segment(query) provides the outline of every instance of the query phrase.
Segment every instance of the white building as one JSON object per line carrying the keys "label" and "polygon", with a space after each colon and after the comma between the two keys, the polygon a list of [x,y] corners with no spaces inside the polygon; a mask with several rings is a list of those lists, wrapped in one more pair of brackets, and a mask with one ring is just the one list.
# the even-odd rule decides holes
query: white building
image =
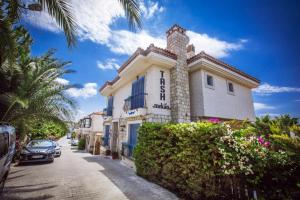
{"label": "white building", "polygon": [[234,119],[243,120],[245,119],[254,120],[255,116],[251,90],[259,85],[259,80],[203,52],[195,55],[195,50],[193,45],[188,45],[189,39],[182,27],[175,25],[167,31],[167,49],[156,48],[152,43],[146,50],[140,48],[122,65],[118,71],[118,76],[112,81],[106,82],[100,89],[100,93],[108,99],[106,114],[104,117],[104,144],[113,151],[121,152],[127,156],[131,156],[131,151],[135,145],[137,140],[137,130],[141,123],[146,122],[187,122],[200,120],[214,117],[223,120]]}
{"label": "white building", "polygon": [[101,139],[103,135],[103,113],[101,112],[94,112],[82,118],[79,122],[79,126],[75,131],[77,134],[79,138],[85,138],[86,141],[85,150],[93,154],[99,154],[100,152],[100,147]]}

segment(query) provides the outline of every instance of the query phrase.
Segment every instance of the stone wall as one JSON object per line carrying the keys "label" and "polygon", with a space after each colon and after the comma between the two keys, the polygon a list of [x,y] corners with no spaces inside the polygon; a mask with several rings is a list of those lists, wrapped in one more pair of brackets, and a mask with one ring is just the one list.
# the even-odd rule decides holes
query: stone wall
{"label": "stone wall", "polygon": [[186,30],[182,28],[177,25],[172,26],[167,32],[167,49],[177,55],[177,65],[171,69],[170,85],[171,103],[171,116],[173,122],[190,122],[190,103],[189,82],[187,63],[186,61],[187,59],[187,47],[189,40],[188,36],[185,34]]}
{"label": "stone wall", "polygon": [[146,122],[150,122],[163,123],[167,123],[171,121],[172,120],[170,115],[164,115],[152,114],[148,114],[146,117]]}

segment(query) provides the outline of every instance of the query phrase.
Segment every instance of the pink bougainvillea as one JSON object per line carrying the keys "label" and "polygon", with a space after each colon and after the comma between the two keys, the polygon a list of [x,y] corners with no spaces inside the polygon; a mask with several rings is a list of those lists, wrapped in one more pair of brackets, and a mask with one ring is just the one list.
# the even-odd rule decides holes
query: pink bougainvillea
{"label": "pink bougainvillea", "polygon": [[264,138],[263,139],[260,135],[257,140],[258,140],[259,144],[260,144],[267,148],[268,147],[270,146],[270,142],[269,141],[265,141]]}
{"label": "pink bougainvillea", "polygon": [[212,123],[220,123],[220,120],[217,118],[209,118],[208,121]]}

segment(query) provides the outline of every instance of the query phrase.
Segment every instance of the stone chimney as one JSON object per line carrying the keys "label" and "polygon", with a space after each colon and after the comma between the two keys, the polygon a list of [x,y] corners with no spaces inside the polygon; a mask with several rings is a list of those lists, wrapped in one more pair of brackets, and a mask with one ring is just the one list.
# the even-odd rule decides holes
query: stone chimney
{"label": "stone chimney", "polygon": [[191,57],[195,56],[195,48],[193,44],[189,44],[191,45],[188,45],[187,50],[187,59],[191,58]]}
{"label": "stone chimney", "polygon": [[177,55],[177,63],[175,67],[171,69],[170,73],[171,73],[170,85],[171,103],[171,117],[173,122],[190,122],[190,100],[189,85],[189,81],[187,65],[187,47],[189,40],[188,36],[186,34],[186,30],[179,26],[175,24],[166,32],[167,36],[167,49]]}

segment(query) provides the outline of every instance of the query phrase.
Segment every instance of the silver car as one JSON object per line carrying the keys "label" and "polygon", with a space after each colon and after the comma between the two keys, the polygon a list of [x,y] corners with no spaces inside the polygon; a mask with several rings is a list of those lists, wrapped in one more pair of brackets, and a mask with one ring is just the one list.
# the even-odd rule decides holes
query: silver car
{"label": "silver car", "polygon": [[61,155],[61,147],[57,142],[53,142],[55,143],[55,152],[54,156],[56,157],[60,157]]}
{"label": "silver car", "polygon": [[73,139],[75,138],[71,139],[71,146],[78,146],[78,139]]}
{"label": "silver car", "polygon": [[10,166],[15,150],[16,140],[15,129],[7,124],[0,124],[0,195],[2,193],[6,179],[10,170]]}
{"label": "silver car", "polygon": [[28,143],[22,150],[20,156],[20,165],[21,163],[34,162],[42,162],[44,161],[49,162],[53,162],[54,158],[55,150],[55,145],[53,141],[49,140],[41,139],[43,140],[33,140]]}

